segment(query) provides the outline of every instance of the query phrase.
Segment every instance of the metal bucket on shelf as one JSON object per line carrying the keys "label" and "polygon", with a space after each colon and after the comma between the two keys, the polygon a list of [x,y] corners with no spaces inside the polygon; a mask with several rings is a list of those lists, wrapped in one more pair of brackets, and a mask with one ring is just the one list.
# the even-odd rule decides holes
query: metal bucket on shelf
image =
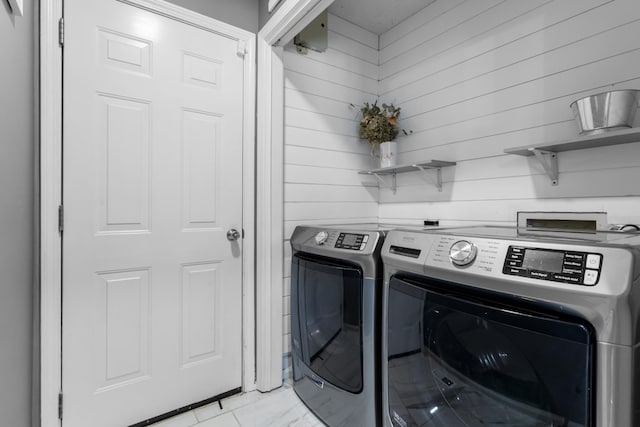
{"label": "metal bucket on shelf", "polygon": [[639,90],[616,90],[593,95],[574,101],[570,106],[573,111],[581,135],[587,135],[633,127],[633,123],[638,106]]}

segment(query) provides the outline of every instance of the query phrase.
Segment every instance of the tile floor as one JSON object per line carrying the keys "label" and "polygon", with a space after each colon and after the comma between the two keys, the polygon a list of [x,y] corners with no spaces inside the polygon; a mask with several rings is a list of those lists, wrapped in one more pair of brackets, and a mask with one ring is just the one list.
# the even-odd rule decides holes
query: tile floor
{"label": "tile floor", "polygon": [[262,393],[255,391],[230,397],[222,400],[222,411],[217,402],[188,412],[155,424],[151,427],[324,427],[323,423],[318,420],[299,399],[289,384],[285,384],[284,386],[269,393]]}

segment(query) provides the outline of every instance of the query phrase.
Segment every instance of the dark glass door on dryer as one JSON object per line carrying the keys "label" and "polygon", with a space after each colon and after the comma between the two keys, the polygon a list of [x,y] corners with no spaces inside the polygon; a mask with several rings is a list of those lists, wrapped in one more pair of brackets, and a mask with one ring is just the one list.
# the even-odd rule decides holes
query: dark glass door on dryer
{"label": "dark glass door on dryer", "polygon": [[341,389],[357,394],[362,390],[363,378],[362,339],[362,291],[363,277],[361,269],[349,263],[302,253],[293,255],[291,279],[292,343],[294,381],[301,379],[303,374],[301,363],[312,370],[318,377],[310,379],[326,381]]}
{"label": "dark glass door on dryer", "polygon": [[495,295],[471,291],[452,284],[422,277],[395,276],[389,281],[387,341],[388,381],[387,385],[389,417],[393,426],[485,427],[490,426],[532,427],[593,426],[593,394],[594,335],[590,324],[579,319],[559,316],[540,307],[523,307],[521,302]]}

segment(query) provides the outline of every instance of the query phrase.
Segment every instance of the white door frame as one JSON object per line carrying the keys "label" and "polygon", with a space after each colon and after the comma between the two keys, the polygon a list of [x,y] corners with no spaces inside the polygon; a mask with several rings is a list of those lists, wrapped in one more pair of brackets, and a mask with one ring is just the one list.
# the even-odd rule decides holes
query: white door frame
{"label": "white door frame", "polygon": [[283,319],[284,239],[284,90],[284,70],[282,60],[283,46],[331,4],[334,0],[285,0],[258,33],[257,133],[256,170],[258,185],[256,189],[256,243],[258,256],[256,262],[256,312],[257,388],[261,391],[266,391],[279,387],[282,383]]}
{"label": "white door frame", "polygon": [[[40,415],[42,427],[60,426],[58,400],[62,382],[62,340],[62,298],[62,253],[61,236],[58,230],[58,209],[62,201],[62,50],[59,45],[59,20],[63,15],[63,0],[41,0],[40,6],[40,242],[41,335],[40,340]],[[255,273],[255,144],[255,105],[256,47],[255,34],[160,0],[117,0],[238,41],[238,53],[244,51],[243,130],[243,213],[242,224],[244,232],[242,286],[242,347],[243,367],[242,386],[245,391],[255,390],[256,384],[255,311],[254,307],[255,295],[254,279]]]}

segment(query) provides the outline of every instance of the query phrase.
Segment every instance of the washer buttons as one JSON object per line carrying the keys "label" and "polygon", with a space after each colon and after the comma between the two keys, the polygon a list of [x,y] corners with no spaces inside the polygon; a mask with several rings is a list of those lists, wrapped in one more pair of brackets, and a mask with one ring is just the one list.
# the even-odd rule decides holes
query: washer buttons
{"label": "washer buttons", "polygon": [[601,259],[601,255],[595,254],[588,254],[586,260],[586,268],[595,269],[599,269],[600,267]]}
{"label": "washer buttons", "polygon": [[597,282],[598,278],[598,271],[594,270],[586,269],[588,270],[585,270],[584,278],[584,282],[583,280],[584,285],[593,285]]}

